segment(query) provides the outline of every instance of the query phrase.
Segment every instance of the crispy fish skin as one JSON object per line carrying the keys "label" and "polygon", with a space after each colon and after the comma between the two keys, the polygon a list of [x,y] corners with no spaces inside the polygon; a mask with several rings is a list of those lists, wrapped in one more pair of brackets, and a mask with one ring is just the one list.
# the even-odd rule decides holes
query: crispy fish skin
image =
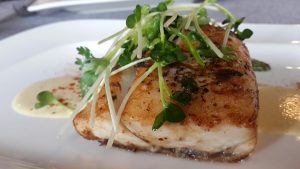
{"label": "crispy fish skin", "polygon": [[[206,68],[201,70],[189,55],[188,60],[183,63],[170,65],[164,68],[164,77],[168,85],[172,92],[184,90],[180,82],[183,78],[193,78],[199,87],[192,95],[193,98],[190,104],[181,107],[186,114],[186,119],[180,123],[170,123],[166,122],[161,128],[156,131],[152,131],[152,125],[157,114],[162,111],[162,105],[160,99],[157,72],[154,72],[142,82],[132,94],[123,113],[121,121],[122,131],[116,139],[116,145],[123,147],[132,148],[177,156],[181,157],[204,160],[231,161],[236,161],[246,157],[255,149],[257,134],[257,126],[256,122],[258,109],[258,91],[254,72],[253,72],[248,50],[244,44],[233,35],[231,35],[228,42],[228,46],[234,49],[237,57],[237,61],[227,62],[223,60],[210,58],[205,60]],[[106,94],[102,91],[99,97],[97,104],[96,123],[95,127],[91,130],[87,124],[89,106],[74,119],[74,125],[78,132],[84,137],[88,139],[104,140],[108,138],[111,128],[111,124],[106,101],[100,97]],[[207,26],[202,29],[212,41],[217,45],[221,45],[224,37],[224,30],[213,26]],[[147,68],[145,67],[137,68],[136,75],[137,79]],[[112,87],[112,92],[116,93],[119,91]],[[185,45],[178,43],[184,49]],[[112,84],[115,79],[111,79]]]}

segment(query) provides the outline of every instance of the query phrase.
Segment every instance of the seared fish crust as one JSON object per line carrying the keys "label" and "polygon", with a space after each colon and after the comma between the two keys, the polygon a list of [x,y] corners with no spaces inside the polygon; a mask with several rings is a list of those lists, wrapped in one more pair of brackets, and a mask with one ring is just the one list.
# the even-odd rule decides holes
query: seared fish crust
{"label": "seared fish crust", "polygon": [[[188,58],[186,62],[171,64],[164,68],[164,77],[168,85],[172,92],[185,90],[182,86],[181,81],[185,78],[192,78],[197,83],[198,89],[192,92],[192,103],[181,107],[186,114],[186,119],[180,123],[170,123],[166,122],[161,128],[156,131],[152,131],[152,125],[156,117],[163,109],[160,99],[157,71],[155,71],[142,82],[132,94],[123,113],[121,120],[121,130],[115,140],[115,145],[120,147],[173,155],[179,157],[206,160],[231,161],[236,161],[246,157],[255,149],[257,133],[258,92],[255,75],[253,71],[248,51],[245,45],[233,35],[231,35],[228,42],[228,46],[233,48],[238,57],[236,61],[229,62],[216,58],[205,58],[205,69],[200,69],[199,65],[195,63],[192,57],[187,53]],[[102,90],[99,95],[97,106],[95,125],[92,130],[88,124],[89,113],[91,105],[89,105],[80,113],[74,118],[74,125],[79,134],[88,139],[104,142],[109,138],[112,126],[104,90]],[[212,26],[207,26],[202,29],[210,39],[217,45],[221,45],[224,37],[224,30],[220,28]],[[118,94],[122,89],[122,75],[117,75],[111,78],[111,90],[116,99],[115,103],[117,107],[119,101]],[[136,79],[147,70],[147,63],[143,66],[136,68]],[[178,43],[182,49],[186,48],[179,40]]]}

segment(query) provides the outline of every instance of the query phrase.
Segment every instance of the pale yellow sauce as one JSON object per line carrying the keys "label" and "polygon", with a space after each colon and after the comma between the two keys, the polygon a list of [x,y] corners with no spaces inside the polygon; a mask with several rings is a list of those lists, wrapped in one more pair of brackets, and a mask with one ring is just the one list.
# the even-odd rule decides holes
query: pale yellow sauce
{"label": "pale yellow sauce", "polygon": [[75,77],[66,76],[64,77],[60,77],[47,80],[38,82],[33,84],[26,88],[22,91],[14,98],[12,106],[15,111],[23,115],[34,117],[53,118],[68,118],[73,112],[63,106],[57,105],[46,106],[35,110],[34,106],[37,101],[36,98],[39,92],[47,90],[52,92],[55,97],[68,107],[72,109],[76,107],[76,105],[80,100],[80,91],[78,81]]}
{"label": "pale yellow sauce", "polygon": [[280,134],[285,134],[289,135],[300,136],[300,91],[295,90],[281,87],[274,87],[261,85],[259,88],[260,110],[259,113],[258,122],[259,132],[267,133]]}
{"label": "pale yellow sauce", "polygon": [[[300,91],[281,87],[275,87],[263,85],[259,85],[259,90],[260,108],[258,121],[259,131],[265,133],[284,134],[300,136]],[[48,106],[35,110],[34,105],[36,102],[36,97],[39,92],[44,90],[53,91],[54,96],[57,98],[63,98],[68,105],[68,107],[74,108],[80,100],[78,80],[68,76],[64,77],[55,78],[39,82],[32,85],[25,89],[19,94],[15,98],[13,102],[13,107],[15,111],[23,115],[36,117],[55,118],[68,118],[73,112],[61,106]],[[73,85],[72,89],[69,89],[71,83]],[[65,88],[62,90],[59,88]]]}

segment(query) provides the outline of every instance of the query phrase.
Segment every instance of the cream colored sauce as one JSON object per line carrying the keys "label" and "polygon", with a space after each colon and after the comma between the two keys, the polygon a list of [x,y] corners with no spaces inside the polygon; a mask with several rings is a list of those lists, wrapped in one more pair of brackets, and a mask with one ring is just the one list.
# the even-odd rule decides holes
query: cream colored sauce
{"label": "cream colored sauce", "polygon": [[[268,133],[293,135],[300,136],[300,91],[281,87],[276,87],[261,85],[259,88],[260,110],[258,120],[259,132]],[[78,80],[72,77],[67,76],[65,77],[59,77],[35,83],[25,89],[16,96],[13,102],[13,107],[15,111],[23,115],[35,117],[54,118],[68,118],[73,112],[61,106],[47,106],[35,110],[34,105],[36,102],[36,97],[39,92],[45,90],[52,91],[55,97],[64,99],[68,106],[74,108],[80,100]]]}
{"label": "cream colored sauce", "polygon": [[22,91],[14,98],[12,106],[15,111],[23,115],[34,117],[53,118],[68,118],[72,113],[72,111],[62,106],[58,105],[45,106],[39,109],[35,109],[34,106],[37,101],[36,98],[39,92],[47,90],[52,92],[55,97],[67,106],[71,108],[75,108],[77,103],[80,101],[80,91],[78,81],[78,79],[68,76],[60,77],[47,80],[38,82],[33,84],[26,88]]}
{"label": "cream colored sauce", "polygon": [[259,112],[258,123],[259,132],[267,133],[280,134],[285,134],[289,135],[300,136],[300,91],[281,87],[276,87],[260,85],[259,88],[260,110]]}

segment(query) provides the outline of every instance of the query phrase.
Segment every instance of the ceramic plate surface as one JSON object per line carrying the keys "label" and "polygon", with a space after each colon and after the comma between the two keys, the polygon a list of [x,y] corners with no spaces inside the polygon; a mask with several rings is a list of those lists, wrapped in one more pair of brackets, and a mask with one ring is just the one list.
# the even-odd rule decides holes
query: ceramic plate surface
{"label": "ceramic plate surface", "polygon": [[[96,45],[96,41],[107,36],[124,27],[124,21],[116,20],[78,20],[76,21],[61,22],[35,28],[0,41],[0,134],[0,155],[36,163],[47,168],[74,169],[84,168],[89,169],[109,168],[116,169],[148,169],[152,168],[159,169],[190,169],[194,168],[217,169],[251,169],[255,168],[270,169],[280,169],[284,168],[295,169],[299,168],[300,152],[300,137],[280,135],[259,134],[257,149],[249,158],[239,163],[233,164],[192,161],[148,153],[134,153],[117,149],[107,150],[103,147],[99,147],[97,142],[82,139],[71,126],[61,139],[55,138],[67,119],[53,119],[33,118],[22,116],[14,112],[11,106],[12,100],[17,93],[27,86],[38,81],[68,74],[74,74],[77,70],[74,61],[77,56],[75,48],[82,45],[90,47],[97,57],[103,55],[109,44],[105,44],[101,46]],[[267,25],[247,24],[243,26],[252,29],[255,33],[252,39],[246,42],[252,57],[265,61],[273,67],[271,72],[257,73],[257,78],[259,83],[282,86],[295,87],[300,80],[300,25]]]}

